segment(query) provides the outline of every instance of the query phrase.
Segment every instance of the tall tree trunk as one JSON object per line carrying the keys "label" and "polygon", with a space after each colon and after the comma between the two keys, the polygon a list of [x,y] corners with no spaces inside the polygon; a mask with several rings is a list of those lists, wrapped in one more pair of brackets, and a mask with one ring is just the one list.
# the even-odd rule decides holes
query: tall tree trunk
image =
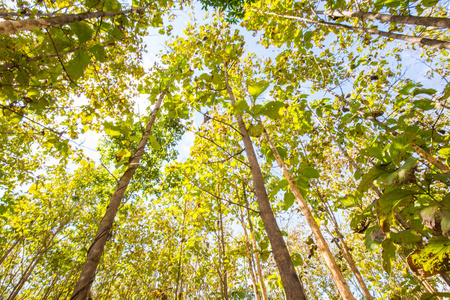
{"label": "tall tree trunk", "polygon": [[182,262],[183,264],[182,259],[184,247],[184,242],[185,238],[184,237],[185,225],[187,209],[187,201],[188,200],[184,199],[183,219],[182,223],[181,234],[181,242],[179,255],[180,255],[178,264],[179,266],[177,277],[175,293],[174,298],[176,300],[178,296],[178,292],[180,285],[180,280],[182,276],[182,269],[183,267]]}
{"label": "tall tree trunk", "polygon": [[168,90],[171,83],[169,84],[160,95],[151,114],[145,130],[132,159],[129,164],[127,169],[120,179],[112,196],[103,218],[101,221],[93,243],[89,249],[86,260],[77,283],[70,299],[85,300],[87,297],[95,277],[95,273],[100,260],[111,228],[125,192],[137,168],[142,157],[152,128],[163,100]]}
{"label": "tall tree trunk", "polygon": [[[324,238],[321,231],[310,210],[298,187],[277,150],[265,127],[264,130],[264,134],[271,150],[275,157],[278,164],[282,169],[284,176],[288,182],[291,190],[293,193],[297,202],[301,209],[315,237],[317,245],[326,264],[332,275],[332,277],[339,292],[341,297],[346,300],[356,300],[352,294],[348,285],[335,260],[333,255],[330,250],[327,243]],[[263,126],[262,122],[258,121],[260,125]]]}
{"label": "tall tree trunk", "polygon": [[245,203],[244,204],[246,208],[247,218],[248,223],[249,225],[251,240],[253,251],[251,251],[255,253],[255,261],[259,280],[261,288],[263,299],[264,300],[268,300],[267,290],[266,289],[262,272],[261,264],[260,263],[259,254],[257,251],[257,245],[252,222],[250,214],[249,205],[248,199],[247,199],[245,183],[243,183],[243,195]]}
{"label": "tall tree trunk", "polygon": [[257,286],[257,282],[255,276],[253,268],[253,256],[250,247],[249,237],[247,231],[246,224],[245,224],[242,212],[242,208],[240,206],[239,208],[240,216],[240,220],[244,231],[245,243],[247,259],[248,259],[249,269],[251,279],[254,293],[256,298],[256,300],[261,300],[258,290]]}
{"label": "tall tree trunk", "polygon": [[14,21],[6,21],[0,22],[0,34],[13,34],[18,32],[42,28],[47,28],[55,26],[58,26],[84,20],[113,16],[123,15],[139,11],[143,11],[150,6],[146,6],[144,7],[138,7],[118,12],[112,12],[104,11],[83,13],[71,15],[65,15],[54,17],[48,18],[30,19]]}
{"label": "tall tree trunk", "polygon": [[355,276],[361,288],[364,295],[367,300],[372,300],[373,298],[369,291],[361,274],[359,271],[346,243],[344,237],[340,231],[339,226],[331,212],[327,203],[327,202],[316,187],[316,191],[318,196],[322,203],[324,210],[328,216],[328,217],[332,224],[335,232],[342,246],[343,253],[346,260],[351,269]]}
{"label": "tall tree trunk", "polygon": [[[294,267],[288,250],[272,210],[271,205],[265,187],[263,176],[254,150],[253,145],[243,120],[242,115],[238,114],[236,116],[240,132],[242,137],[249,162],[261,217],[271,245],[273,254],[280,274],[287,300],[302,300],[307,299],[305,292]],[[232,104],[234,106],[236,101],[228,79],[228,69],[225,62],[224,72],[226,88]]]}
{"label": "tall tree trunk", "polygon": [[224,236],[223,223],[222,204],[220,200],[218,198],[219,212],[219,225],[220,235],[219,239],[220,239],[219,245],[221,254],[221,264],[223,268],[223,284],[224,300],[228,300],[228,291],[227,272],[227,268],[225,267],[224,260],[225,255],[226,257],[226,252]]}
{"label": "tall tree trunk", "polygon": [[402,40],[409,42],[428,46],[441,49],[450,49],[450,42],[439,40],[412,36],[382,31],[376,29],[356,27],[348,25],[342,24],[323,21],[319,21],[301,17],[288,15],[282,15],[270,12],[264,12],[264,14],[272,15],[284,18],[302,21],[308,23],[322,25],[330,27],[336,27],[358,32],[381,36],[393,39]]}
{"label": "tall tree trunk", "polygon": [[343,11],[330,10],[322,12],[316,12],[336,18],[343,17],[351,17],[363,19],[378,20],[383,22],[394,23],[406,24],[417,25],[421,25],[429,27],[435,27],[450,28],[450,19],[448,18],[431,17],[409,16],[393,15],[377,13],[366,12],[356,11],[358,12],[350,11]]}

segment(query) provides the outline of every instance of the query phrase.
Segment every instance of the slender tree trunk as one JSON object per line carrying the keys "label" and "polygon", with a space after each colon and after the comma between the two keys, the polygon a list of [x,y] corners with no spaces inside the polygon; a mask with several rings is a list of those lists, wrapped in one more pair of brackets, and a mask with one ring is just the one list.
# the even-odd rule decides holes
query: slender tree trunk
{"label": "slender tree trunk", "polygon": [[111,228],[125,192],[136,170],[143,155],[146,144],[164,97],[168,91],[169,87],[168,85],[160,95],[151,114],[145,130],[132,159],[127,169],[117,184],[116,189],[110,200],[104,216],[100,223],[95,239],[88,251],[87,257],[77,283],[70,299],[85,300],[87,297],[95,277],[95,273],[100,260]]}
{"label": "slender tree trunk", "polygon": [[83,13],[71,15],[66,15],[48,18],[30,19],[14,21],[6,21],[0,22],[0,34],[13,34],[22,31],[27,31],[35,29],[43,28],[47,28],[71,23],[84,20],[113,16],[123,15],[139,11],[143,11],[149,7],[147,6],[143,7],[138,7],[118,12],[110,12],[104,11]]}
{"label": "slender tree trunk", "polygon": [[267,290],[266,289],[262,272],[261,264],[260,263],[259,254],[257,251],[257,245],[252,222],[250,214],[249,205],[248,198],[247,200],[246,192],[245,183],[243,183],[243,195],[245,203],[247,216],[247,220],[249,225],[251,240],[253,251],[251,251],[255,253],[255,260],[260,284],[263,298],[263,300],[268,300]]}
{"label": "slender tree trunk", "polygon": [[182,267],[183,269],[182,260],[184,244],[184,234],[187,209],[187,201],[185,198],[184,203],[183,218],[181,232],[181,242],[179,256],[180,254],[179,263],[178,261],[179,266],[179,270],[178,270],[176,286],[174,298],[176,300],[178,296],[178,292],[180,285],[180,281],[182,274]]}
{"label": "slender tree trunk", "polygon": [[18,238],[20,239],[17,239],[9,249],[4,253],[0,259],[0,266],[3,262],[8,256],[11,252],[17,245],[22,239],[23,238]]}
{"label": "slender tree trunk", "polygon": [[[264,129],[264,133],[269,146],[276,159],[278,164],[282,169],[284,175],[289,184],[290,188],[294,195],[296,200],[302,211],[315,237],[317,245],[326,264],[331,273],[336,286],[339,291],[341,297],[346,300],[356,300],[352,294],[348,285],[335,260],[333,255],[330,250],[327,243],[324,238],[321,231],[310,210],[298,187],[277,150],[265,127]],[[259,125],[264,126],[260,120]]]}
{"label": "slender tree trunk", "polygon": [[417,25],[421,25],[429,27],[435,27],[450,28],[450,19],[448,18],[430,17],[410,16],[392,15],[359,11],[355,12],[351,11],[341,11],[330,10],[322,12],[324,13],[322,14],[337,18],[340,17],[351,17],[363,19],[378,20],[383,22],[394,23],[406,24]]}
{"label": "slender tree trunk", "polygon": [[245,243],[247,259],[248,259],[249,269],[251,279],[254,293],[255,294],[256,300],[261,300],[258,290],[257,285],[257,283],[253,269],[253,265],[252,260],[253,262],[252,253],[250,246],[249,237],[247,231],[246,224],[245,224],[242,212],[242,208],[240,206],[239,208],[240,216],[240,220],[244,231]]}
{"label": "slender tree trunk", "polygon": [[346,243],[343,235],[341,234],[338,223],[336,221],[330,210],[326,200],[322,196],[318,189],[316,188],[317,194],[322,203],[323,207],[331,222],[333,226],[335,232],[342,246],[344,257],[349,265],[357,280],[359,285],[361,288],[364,295],[367,300],[372,300],[373,298],[369,291],[361,274],[359,271]]}
{"label": "slender tree trunk", "polygon": [[336,27],[358,32],[381,36],[393,39],[402,40],[409,42],[428,46],[441,49],[450,49],[450,42],[439,40],[412,36],[387,32],[369,28],[364,28],[351,26],[343,24],[334,23],[330,22],[313,20],[306,18],[296,16],[286,15],[282,15],[270,12],[264,12],[264,14],[272,15],[284,18],[302,21],[308,23],[322,25],[330,27]]}
{"label": "slender tree trunk", "polygon": [[[242,115],[237,114],[236,116],[249,162],[261,217],[271,245],[273,254],[280,274],[287,300],[302,300],[307,299],[305,292],[294,267],[288,250],[272,210],[270,202],[265,187],[263,176],[254,150],[253,145],[243,120]],[[234,106],[236,101],[228,79],[228,70],[226,64],[224,72],[226,88],[232,104]]]}
{"label": "slender tree trunk", "polygon": [[53,289],[53,288],[58,280],[59,280],[60,274],[61,273],[57,273],[52,280],[51,284],[50,285],[47,289],[42,299],[43,300],[47,300],[49,296]]}
{"label": "slender tree trunk", "polygon": [[223,216],[221,207],[222,205],[221,201],[218,198],[219,212],[219,220],[220,238],[219,247],[221,248],[220,252],[222,253],[221,262],[223,269],[223,284],[224,300],[228,300],[228,292],[227,273],[227,268],[225,267],[224,260],[225,255],[226,257],[226,252],[224,236],[223,223]]}

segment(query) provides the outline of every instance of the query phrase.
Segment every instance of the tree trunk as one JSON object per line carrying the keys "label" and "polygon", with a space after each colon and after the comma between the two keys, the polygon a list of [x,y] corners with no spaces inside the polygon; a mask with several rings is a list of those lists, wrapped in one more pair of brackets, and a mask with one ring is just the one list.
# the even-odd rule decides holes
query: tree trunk
{"label": "tree trunk", "polygon": [[148,8],[148,6],[143,7],[138,7],[118,12],[110,12],[104,11],[84,13],[77,14],[71,15],[66,15],[48,18],[31,19],[14,21],[6,21],[0,22],[0,34],[13,34],[18,32],[42,28],[47,28],[71,23],[84,20],[113,16],[123,15],[131,13],[138,11],[142,11]]}
{"label": "tree trunk", "polygon": [[4,253],[0,259],[0,266],[3,262],[8,256],[11,252],[17,245],[22,239],[22,237],[18,239],[17,239],[9,249]]}
{"label": "tree trunk", "polygon": [[345,11],[339,11],[329,10],[322,13],[325,15],[338,18],[339,17],[351,17],[363,19],[378,20],[383,22],[394,23],[406,24],[417,25],[421,25],[429,27],[435,27],[450,28],[450,19],[448,18],[431,17],[409,16],[392,15],[376,13],[357,11],[359,12]]}
{"label": "tree trunk", "polygon": [[393,39],[402,40],[409,42],[428,46],[441,49],[450,49],[450,42],[439,40],[412,36],[387,32],[369,28],[364,28],[329,22],[313,20],[306,18],[288,15],[282,15],[270,12],[264,12],[265,14],[272,15],[284,18],[297,20],[306,22],[307,23],[322,25],[330,27],[336,27],[354,31],[364,33],[381,36]]}
{"label": "tree trunk", "polygon": [[85,300],[87,297],[95,277],[95,273],[100,260],[111,228],[125,192],[136,170],[143,155],[146,144],[163,99],[168,91],[169,87],[168,85],[160,95],[152,112],[138,147],[127,169],[117,184],[116,189],[110,200],[104,216],[100,223],[95,239],[88,251],[87,257],[77,283],[70,299]]}
{"label": "tree trunk", "polygon": [[225,241],[224,239],[223,220],[223,216],[221,207],[222,205],[221,201],[218,198],[219,214],[219,228],[220,232],[219,243],[219,249],[220,247],[219,253],[221,253],[221,263],[223,270],[223,276],[222,281],[223,279],[223,289],[224,295],[223,295],[225,300],[228,300],[228,289],[227,272],[227,268],[226,268],[224,263],[224,259],[226,255]]}
{"label": "tree trunk", "polygon": [[[326,264],[332,275],[332,277],[339,292],[341,297],[346,300],[356,300],[352,294],[349,287],[336,262],[333,255],[330,250],[327,243],[324,238],[321,231],[310,210],[298,187],[277,150],[265,127],[264,129],[264,133],[269,146],[276,159],[278,164],[282,169],[284,175],[289,184],[290,188],[294,195],[296,200],[302,211],[315,237],[317,245]],[[263,126],[261,121],[258,123]]]}
{"label": "tree trunk", "polygon": [[340,231],[339,226],[331,212],[328,205],[326,200],[322,196],[317,188],[316,189],[317,194],[322,203],[324,210],[328,216],[333,226],[335,232],[342,246],[343,253],[346,260],[351,269],[355,276],[361,288],[364,295],[367,300],[372,300],[373,298],[369,291],[361,274],[359,271],[346,243],[343,236]]}
{"label": "tree trunk", "polygon": [[243,195],[245,203],[247,216],[247,219],[249,226],[253,251],[254,253],[255,251],[255,259],[257,270],[262,292],[263,300],[268,300],[268,298],[267,291],[265,286],[264,279],[260,262],[259,255],[257,252],[257,245],[252,222],[249,209],[249,203],[247,198],[246,193],[245,183],[243,183]]}
{"label": "tree trunk", "polygon": [[255,276],[253,268],[253,263],[252,252],[250,248],[249,238],[243,216],[241,207],[239,207],[240,216],[240,220],[244,231],[245,243],[247,259],[248,259],[249,269],[251,279],[254,293],[256,298],[256,300],[261,300],[258,290],[257,286],[257,282]]}
{"label": "tree trunk", "polygon": [[[265,187],[263,176],[253,148],[252,142],[246,128],[242,115],[237,114],[236,117],[242,137],[249,162],[261,217],[271,245],[273,254],[280,274],[287,300],[302,300],[307,299],[302,285],[300,282],[284,240],[273,213],[270,202]],[[234,106],[236,101],[229,83],[227,65],[224,71],[226,88],[232,104]]]}

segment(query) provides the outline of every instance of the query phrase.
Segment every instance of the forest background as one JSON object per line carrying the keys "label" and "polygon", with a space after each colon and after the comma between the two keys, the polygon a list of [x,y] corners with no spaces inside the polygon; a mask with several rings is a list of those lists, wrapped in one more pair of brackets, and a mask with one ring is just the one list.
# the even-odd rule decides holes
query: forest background
{"label": "forest background", "polygon": [[16,1],[0,3],[0,192],[0,291],[2,299],[417,299],[443,299],[450,295],[450,197],[447,190],[450,183],[448,122],[450,25],[448,1],[351,0],[303,1],[228,1],[174,2],[169,0],[121,2],[115,0]]}

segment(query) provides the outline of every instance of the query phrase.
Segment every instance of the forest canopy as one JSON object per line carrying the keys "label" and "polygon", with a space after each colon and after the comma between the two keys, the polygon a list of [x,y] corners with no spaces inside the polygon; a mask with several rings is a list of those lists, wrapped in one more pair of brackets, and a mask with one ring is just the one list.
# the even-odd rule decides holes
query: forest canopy
{"label": "forest canopy", "polygon": [[0,2],[0,299],[291,299],[444,299],[450,296],[450,81],[450,2],[437,0],[356,0],[296,1],[236,0],[232,1],[112,0],[18,0]]}

